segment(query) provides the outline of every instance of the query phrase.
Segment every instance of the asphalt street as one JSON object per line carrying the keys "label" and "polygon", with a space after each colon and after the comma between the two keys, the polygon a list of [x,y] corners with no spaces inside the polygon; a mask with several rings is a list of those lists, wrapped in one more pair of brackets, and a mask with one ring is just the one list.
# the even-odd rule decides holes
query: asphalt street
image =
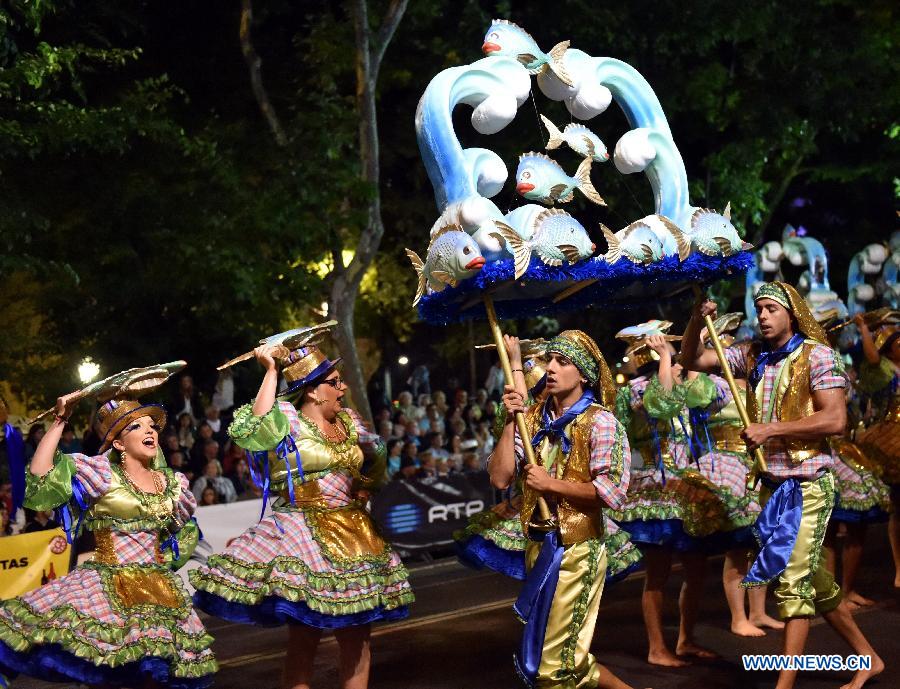
{"label": "asphalt street", "polygon": [[[512,654],[522,629],[510,609],[519,584],[492,573],[467,570],[450,557],[427,564],[411,563],[411,579],[417,598],[408,620],[374,628],[371,689],[491,689],[521,686],[512,668]],[[775,686],[775,672],[744,672],[740,655],[780,652],[780,631],[758,639],[739,638],[728,631],[729,618],[721,587],[721,558],[710,558],[707,583],[708,594],[697,630],[697,642],[721,654],[719,660],[697,661],[685,669],[664,669],[646,664],[646,640],[640,614],[641,572],[605,590],[593,646],[593,653],[615,673],[635,687],[729,689],[762,689]],[[893,589],[893,569],[884,525],[871,527],[858,590],[876,600],[876,605],[856,612],[857,622],[886,662],[887,670],[871,686],[886,689],[900,686],[900,594]],[[221,667],[214,685],[219,689],[277,689],[284,653],[285,630],[234,625],[203,617],[215,639],[215,648]],[[337,646],[332,637],[325,637],[318,652],[314,686],[323,689],[337,687]],[[847,655],[850,651],[821,618],[814,620],[806,652]],[[850,672],[803,672],[798,689],[835,689],[850,680]],[[677,596],[681,577],[676,570],[669,581],[666,620],[667,636],[673,645],[677,634]],[[15,689],[47,689],[60,686],[24,678],[14,682]]]}

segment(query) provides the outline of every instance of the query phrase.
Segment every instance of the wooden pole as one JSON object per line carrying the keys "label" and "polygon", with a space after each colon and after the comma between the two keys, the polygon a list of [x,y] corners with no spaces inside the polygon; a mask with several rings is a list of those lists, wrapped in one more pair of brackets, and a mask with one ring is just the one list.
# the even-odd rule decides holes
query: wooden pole
{"label": "wooden pole", "polygon": [[[497,318],[492,299],[489,295],[485,294],[483,298],[490,327],[506,381],[511,385],[513,380],[511,367]],[[518,432],[523,444],[526,460],[530,463],[537,466],[538,462],[531,443],[531,438],[526,425],[524,414],[520,412],[515,412],[515,421]],[[544,498],[539,496],[536,505],[542,522],[548,524],[551,520],[551,514]]]}
{"label": "wooden pole", "polygon": [[[741,422],[745,429],[751,424],[744,402],[727,360],[711,316],[705,315],[704,320],[707,330],[720,364],[721,369],[733,397]],[[759,478],[759,474],[767,472],[767,464],[762,449],[758,446],[754,452],[754,464],[747,476],[747,485],[748,489],[754,489]],[[694,290],[697,297],[702,297],[701,289],[694,284]]]}

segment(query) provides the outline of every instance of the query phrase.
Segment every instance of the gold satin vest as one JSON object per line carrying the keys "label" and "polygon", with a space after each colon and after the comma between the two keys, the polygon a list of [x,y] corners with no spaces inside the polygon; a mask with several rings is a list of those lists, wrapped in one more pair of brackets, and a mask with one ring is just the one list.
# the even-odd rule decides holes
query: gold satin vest
{"label": "gold satin vest", "polygon": [[[592,479],[590,471],[590,435],[595,417],[603,408],[597,404],[592,404],[566,427],[566,432],[572,441],[572,447],[568,457],[559,452],[556,470],[556,477],[562,480],[580,483],[590,483]],[[572,545],[592,539],[602,538],[604,533],[602,512],[599,506],[595,512],[585,512],[561,497],[556,505],[556,513],[563,545]],[[520,515],[523,531],[527,535],[530,521],[537,501],[538,493],[523,485],[523,505]],[[526,423],[530,437],[535,435],[540,426],[543,403],[538,403],[530,406],[526,413]],[[550,448],[550,440],[545,440],[538,449],[538,454],[542,455]]]}
{"label": "gold satin vest", "polygon": [[[771,419],[764,419],[760,408],[764,381],[760,381],[755,394],[747,394],[747,410],[752,422],[760,423],[772,419],[783,422],[794,421],[808,417],[815,412],[811,389],[810,356],[812,349],[820,344],[812,340],[806,340],[803,345],[781,362],[779,374],[776,380],[776,388],[773,392],[774,400],[770,400]],[[829,454],[830,449],[826,440],[809,440],[789,439],[784,441],[788,455],[793,463],[800,464],[806,459],[822,454]],[[760,346],[755,343],[747,353],[747,372],[753,371]]]}

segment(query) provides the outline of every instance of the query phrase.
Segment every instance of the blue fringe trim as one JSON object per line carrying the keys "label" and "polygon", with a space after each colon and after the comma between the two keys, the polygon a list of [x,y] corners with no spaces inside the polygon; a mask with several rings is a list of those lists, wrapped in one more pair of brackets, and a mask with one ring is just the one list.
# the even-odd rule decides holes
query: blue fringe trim
{"label": "blue fringe trim", "polygon": [[886,522],[889,518],[889,514],[879,507],[875,506],[865,511],[846,509],[834,507],[829,521],[851,523],[877,523]]}
{"label": "blue fringe trim", "polygon": [[748,526],[725,532],[717,532],[705,537],[693,537],[684,532],[682,521],[675,519],[625,522],[617,522],[621,528],[629,533],[632,541],[640,547],[649,546],[667,546],[678,552],[693,552],[700,551],[710,554],[722,553],[734,548],[751,546],[755,543],[752,533],[752,527]]}
{"label": "blue fringe trim", "polygon": [[486,568],[517,580],[524,581],[526,577],[525,556],[524,551],[510,551],[503,549],[479,535],[474,535],[464,541],[455,543],[457,557],[461,563],[475,569],[482,569]]}
{"label": "blue fringe trim", "polygon": [[288,623],[305,625],[321,629],[336,629],[367,624],[378,621],[393,621],[406,618],[409,614],[408,605],[388,610],[380,606],[373,609],[348,615],[328,615],[312,610],[304,602],[293,602],[274,596],[266,598],[259,605],[248,605],[229,601],[217,595],[204,591],[196,591],[193,596],[194,605],[210,615],[232,622],[265,626],[278,626]]}
{"label": "blue fringe trim", "polygon": [[[418,314],[421,320],[438,326],[465,320],[486,318],[484,307],[478,296],[499,283],[510,283],[492,292],[499,319],[511,319],[585,308],[600,303],[606,308],[626,309],[644,305],[650,300],[664,302],[679,298],[678,287],[743,275],[753,264],[752,254],[740,252],[730,257],[713,257],[695,253],[682,263],[673,255],[651,265],[639,265],[623,258],[612,265],[599,258],[589,259],[573,265],[548,266],[533,256],[526,274],[513,285],[514,267],[512,258],[489,263],[474,277],[463,281],[457,286],[423,296],[418,306]],[[568,286],[589,278],[597,282],[556,304],[552,298]]]}
{"label": "blue fringe trim", "polygon": [[114,668],[96,665],[65,650],[59,644],[49,644],[37,646],[26,652],[16,652],[0,641],[0,671],[10,679],[21,673],[45,681],[75,683],[91,685],[138,686],[143,683],[139,678],[143,676],[151,678],[157,683],[170,689],[205,689],[213,684],[213,674],[197,678],[180,678],[170,677],[170,661],[157,657],[149,657]]}

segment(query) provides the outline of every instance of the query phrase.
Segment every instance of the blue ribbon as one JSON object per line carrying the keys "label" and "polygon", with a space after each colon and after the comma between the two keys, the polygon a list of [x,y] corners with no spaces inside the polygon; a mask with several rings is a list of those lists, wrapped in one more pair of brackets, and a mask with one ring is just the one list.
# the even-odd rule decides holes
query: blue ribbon
{"label": "blue ribbon", "polygon": [[26,487],[26,453],[24,441],[20,432],[7,422],[4,427],[8,459],[10,480],[12,488],[12,510],[10,516],[10,521],[14,520],[18,509],[23,506]]}
{"label": "blue ribbon", "polygon": [[662,486],[665,487],[666,483],[666,474],[661,449],[661,443],[659,437],[656,419],[651,416],[644,407],[644,412],[647,420],[648,428],[650,429],[653,445],[656,454],[657,462],[657,467],[661,473]]}
{"label": "blue ribbon", "polygon": [[762,379],[766,366],[775,365],[787,357],[802,345],[807,337],[802,333],[796,333],[780,348],[773,350],[762,350],[749,377],[749,390],[753,392]]}
{"label": "blue ribbon", "polygon": [[[753,529],[754,534],[761,547],[760,551],[742,582],[747,585],[765,584],[774,580],[785,570],[796,542],[801,522],[803,502],[800,482],[790,477],[777,488],[761,512]],[[771,485],[764,479],[766,485]]]}
{"label": "blue ribbon", "polygon": [[534,566],[528,574],[521,592],[512,609],[520,619],[526,623],[519,651],[515,655],[515,664],[517,671],[529,687],[533,687],[541,659],[548,618],[556,590],[564,548],[559,542],[558,532],[554,530],[547,533],[544,537],[540,552]]}
{"label": "blue ribbon", "polygon": [[595,400],[594,392],[588,388],[582,395],[577,402],[573,405],[556,420],[551,420],[549,412],[553,400],[552,396],[545,401],[542,412],[542,424],[540,429],[535,435],[532,440],[533,447],[537,448],[545,437],[553,439],[558,437],[561,441],[562,453],[569,454],[571,447],[571,441],[565,433],[565,429],[575,418],[589,407]]}
{"label": "blue ribbon", "polygon": [[88,508],[88,495],[77,476],[73,476],[71,481],[72,491],[72,497],[75,501],[79,509],[79,513],[77,521],[74,528],[72,524],[72,513],[71,506],[67,503],[55,509],[55,514],[57,522],[62,523],[68,543],[72,544],[80,531],[83,520]]}
{"label": "blue ribbon", "polygon": [[259,521],[262,521],[267,507],[270,494],[270,476],[267,451],[262,451],[252,452],[248,450],[246,452],[252,482],[263,491],[261,511]]}
{"label": "blue ribbon", "polygon": [[293,481],[293,471],[290,459],[289,454],[293,453],[295,459],[298,478],[302,483],[304,476],[300,454],[292,436],[288,433],[277,446],[276,451],[279,457],[284,460],[287,468],[287,484],[290,502],[292,506],[296,506]]}
{"label": "blue ribbon", "polygon": [[170,549],[173,554],[173,560],[176,561],[180,558],[180,550],[177,537],[173,534],[159,545],[161,550]]}

